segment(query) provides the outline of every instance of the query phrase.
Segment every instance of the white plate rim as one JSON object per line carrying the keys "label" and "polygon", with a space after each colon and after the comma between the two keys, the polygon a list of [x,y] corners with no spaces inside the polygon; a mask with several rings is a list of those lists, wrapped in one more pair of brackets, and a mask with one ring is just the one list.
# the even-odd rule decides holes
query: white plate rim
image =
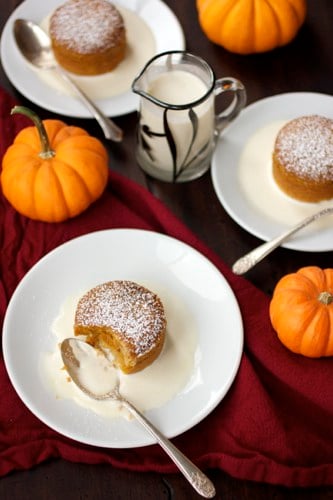
{"label": "white plate rim", "polygon": [[[238,188],[237,169],[240,155],[246,142],[256,130],[275,120],[289,120],[299,116],[310,114],[321,114],[333,118],[333,96],[317,92],[289,92],[267,97],[254,102],[247,106],[234,121],[228,127],[219,139],[212,159],[211,176],[214,190],[222,206],[233,220],[245,230],[264,241],[268,241],[290,228],[286,225],[272,220],[263,213],[259,214],[248,201],[241,197],[241,193]],[[299,251],[310,252],[318,252],[331,251],[333,247],[333,240],[328,227],[315,234],[296,233],[293,237],[281,245],[286,248]]]}
{"label": "white plate rim", "polygon": [[[21,94],[32,102],[47,110],[66,116],[81,118],[92,118],[90,113],[80,101],[74,97],[57,92],[38,77],[36,73],[26,62],[16,46],[12,31],[12,24],[16,18],[26,18],[39,23],[43,19],[65,0],[49,0],[45,3],[38,0],[24,0],[10,15],[5,25],[1,36],[0,47],[0,52],[3,69],[10,82]],[[170,49],[179,50],[185,50],[185,39],[181,24],[171,9],[161,0],[142,0],[138,2],[134,0],[117,0],[117,4],[138,12],[152,30],[156,41],[156,54]],[[106,115],[112,117],[120,116],[137,110],[139,105],[139,96],[135,94],[129,88],[128,92],[106,99],[96,100],[97,104]]]}
{"label": "white plate rim", "polygon": [[[224,305],[228,309],[227,314],[221,314],[219,306],[216,313],[221,324],[221,332],[224,326],[226,331],[220,335],[220,325],[214,324],[213,333],[200,331],[198,352],[200,358],[195,369],[194,378],[184,390],[164,406],[147,412],[148,417],[170,438],[185,432],[201,421],[219,404],[230,388],[239,368],[243,347],[243,325],[238,303],[230,286],[216,266],[202,254],[190,246],[172,237],[157,232],[138,229],[111,229],[93,232],[74,238],[57,247],[43,257],[31,268],[18,285],[11,298],[5,315],[3,329],[3,353],[5,365],[12,384],[18,395],[31,412],[52,429],[70,438],[83,443],[102,447],[125,448],[145,446],[154,443],[153,438],[137,425],[126,421],[117,422],[100,417],[68,400],[55,401],[54,396],[41,380],[37,359],[31,359],[26,355],[35,343],[42,350],[50,347],[55,340],[50,328],[53,318],[37,314],[36,303],[45,297],[45,291],[37,290],[36,283],[48,276],[52,279],[52,269],[67,261],[75,267],[71,254],[79,249],[82,256],[86,250],[88,255],[82,258],[91,257],[91,244],[95,250],[99,244],[120,242],[122,246],[122,254],[128,242],[147,251],[152,245],[155,250],[163,248],[180,251],[188,258],[196,263],[196,273],[202,268],[222,291],[222,297],[218,306]],[[16,348],[21,341],[22,320],[28,337],[23,343],[22,353],[18,355]],[[98,267],[108,265],[103,250],[97,250],[100,260],[96,259]],[[219,346],[221,350],[221,366],[211,365],[211,356],[216,357]],[[52,299],[45,299],[45,304],[51,301],[57,301],[57,286],[53,286]],[[169,276],[167,269],[164,278],[176,287],[175,275]],[[211,347],[206,338],[208,333],[218,344]],[[57,304],[51,305],[53,312],[60,309],[59,299]],[[76,423],[75,430],[72,421],[67,420],[67,412]],[[19,315],[20,308],[30,313]],[[148,265],[154,267],[154,261],[151,257]],[[68,281],[72,278],[70,267]],[[92,269],[91,273],[94,277],[96,270]],[[207,311],[212,306],[207,302]],[[199,309],[202,301],[194,309]],[[118,439],[119,432],[123,439]],[[110,430],[110,424],[115,425]],[[209,378],[208,385],[205,377]],[[139,261],[134,264],[138,267]]]}

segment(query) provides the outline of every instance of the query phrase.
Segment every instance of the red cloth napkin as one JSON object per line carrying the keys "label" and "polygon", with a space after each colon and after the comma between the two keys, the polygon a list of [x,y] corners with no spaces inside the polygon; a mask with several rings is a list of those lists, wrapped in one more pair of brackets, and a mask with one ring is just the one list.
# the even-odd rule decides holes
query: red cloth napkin
{"label": "red cloth napkin", "polygon": [[[234,275],[223,262],[146,190],[115,173],[111,173],[109,184],[105,193],[95,204],[77,218],[55,225],[32,221],[16,213],[0,195],[1,278],[0,285],[0,308],[2,321],[12,292],[26,272],[47,252],[71,238],[96,230],[119,227],[148,229],[170,235],[189,244],[207,256],[222,272],[230,284],[239,302],[245,328],[245,347],[238,375],[225,398],[209,416],[192,429],[174,439],[175,444],[197,464],[202,468],[220,468],[238,478],[295,486],[333,485],[333,359],[312,360],[292,354],[281,345],[271,327],[268,315],[269,298],[244,279]],[[108,463],[114,466],[139,471],[175,472],[175,467],[158,445],[129,450],[99,448],[81,444],[59,435],[38,420],[25,406],[16,394],[8,378],[2,357],[0,363],[1,404],[0,409],[0,474],[4,475],[14,470],[27,469],[51,457],[60,457],[70,461],[94,464]],[[8,116],[14,101],[0,89],[0,155],[2,155],[20,128],[27,123],[25,118]]]}

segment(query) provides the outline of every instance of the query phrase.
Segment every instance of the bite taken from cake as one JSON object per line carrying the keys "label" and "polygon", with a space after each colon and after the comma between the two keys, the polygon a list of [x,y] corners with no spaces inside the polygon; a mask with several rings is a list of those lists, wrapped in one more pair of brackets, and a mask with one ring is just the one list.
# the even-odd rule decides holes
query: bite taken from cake
{"label": "bite taken from cake", "polygon": [[129,374],[142,370],[153,362],[159,355],[164,345],[166,330],[166,318],[162,302],[156,294],[135,282],[123,280],[115,280],[98,285],[90,290],[81,297],[78,303],[75,314],[74,331],[75,335],[82,335],[88,343],[97,348],[110,350],[115,360],[115,364],[125,373]]}

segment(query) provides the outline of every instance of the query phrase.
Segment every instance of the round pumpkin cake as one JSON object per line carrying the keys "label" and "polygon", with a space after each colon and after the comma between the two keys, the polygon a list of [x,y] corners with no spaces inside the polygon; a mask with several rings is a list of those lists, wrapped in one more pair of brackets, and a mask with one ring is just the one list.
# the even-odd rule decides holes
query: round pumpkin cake
{"label": "round pumpkin cake", "polygon": [[87,342],[96,347],[111,349],[116,365],[125,373],[132,373],[141,370],[152,363],[159,355],[164,344],[166,328],[166,318],[162,302],[156,294],[144,287],[132,281],[115,280],[98,285],[82,296],[78,303],[75,314],[74,331],[75,335],[84,335]]}
{"label": "round pumpkin cake", "polygon": [[107,0],[68,0],[54,11],[50,18],[49,29],[54,56],[62,67],[71,72],[80,75],[97,75],[111,71],[124,59],[126,50],[126,32],[123,19],[117,8]]}
{"label": "round pumpkin cake", "polygon": [[278,186],[288,195],[298,200],[308,202],[317,202],[333,198],[333,120],[319,115],[309,115],[300,117],[290,121],[280,130],[276,138],[273,154],[273,176]]}

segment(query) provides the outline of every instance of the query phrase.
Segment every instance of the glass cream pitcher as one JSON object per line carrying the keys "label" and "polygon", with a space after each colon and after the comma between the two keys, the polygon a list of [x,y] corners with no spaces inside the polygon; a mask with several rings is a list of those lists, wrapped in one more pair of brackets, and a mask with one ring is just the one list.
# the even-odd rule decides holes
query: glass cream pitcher
{"label": "glass cream pitcher", "polygon": [[[132,84],[132,90],[141,96],[140,104],[137,135],[136,156],[139,165],[150,176],[168,182],[183,182],[192,180],[204,174],[209,168],[216,142],[221,132],[239,113],[246,103],[246,92],[242,83],[235,78],[227,77],[216,79],[213,71],[206,61],[199,57],[184,51],[168,51],[153,57],[146,65]],[[233,99],[230,105],[219,114],[215,114],[215,97],[224,92],[233,93]]]}

